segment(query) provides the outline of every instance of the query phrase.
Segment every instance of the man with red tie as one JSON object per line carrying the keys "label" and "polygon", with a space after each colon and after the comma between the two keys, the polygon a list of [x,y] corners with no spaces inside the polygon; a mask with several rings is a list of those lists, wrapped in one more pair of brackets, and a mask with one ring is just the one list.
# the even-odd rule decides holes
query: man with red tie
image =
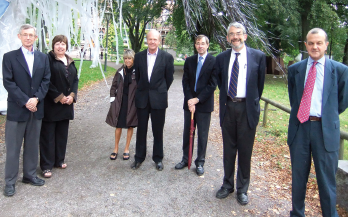
{"label": "man with red tie", "polygon": [[336,181],[335,176],[338,165],[338,158],[340,131],[339,114],[345,111],[348,105],[348,67],[340,63],[329,59],[324,56],[326,50],[329,43],[327,35],[323,29],[315,28],[308,32],[305,44],[310,57],[289,67],[288,72],[288,88],[291,111],[289,122],[288,135],[288,143],[290,150],[292,169],[292,210],[289,216],[304,216],[306,187],[311,165],[311,157],[313,157],[318,185],[322,212],[323,216],[338,216],[336,208]]}

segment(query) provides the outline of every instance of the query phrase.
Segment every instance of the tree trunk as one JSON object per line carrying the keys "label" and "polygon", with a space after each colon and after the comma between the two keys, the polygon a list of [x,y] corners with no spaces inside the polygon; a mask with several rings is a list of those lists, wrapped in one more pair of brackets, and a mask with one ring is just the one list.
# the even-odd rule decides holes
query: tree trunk
{"label": "tree trunk", "polygon": [[344,64],[348,66],[348,31],[347,33],[347,37],[345,46],[344,50],[343,63]]}
{"label": "tree trunk", "polygon": [[304,42],[306,41],[306,37],[310,29],[309,23],[308,16],[311,10],[311,5],[312,7],[313,1],[311,0],[307,0],[309,1],[303,1],[300,5],[302,9],[300,13],[301,15],[301,21],[302,39],[299,46],[300,50],[301,54],[302,52],[302,60],[308,57],[308,53],[305,46]]}

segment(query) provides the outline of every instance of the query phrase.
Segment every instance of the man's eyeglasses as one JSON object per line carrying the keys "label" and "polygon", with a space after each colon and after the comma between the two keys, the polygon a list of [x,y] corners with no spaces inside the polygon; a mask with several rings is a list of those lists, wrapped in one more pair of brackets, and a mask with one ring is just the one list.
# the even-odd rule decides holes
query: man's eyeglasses
{"label": "man's eyeglasses", "polygon": [[26,38],[29,37],[29,38],[33,38],[37,36],[36,35],[30,34],[22,34],[20,35]]}
{"label": "man's eyeglasses", "polygon": [[241,36],[243,35],[243,33],[229,33],[228,35],[230,36],[228,37]]}

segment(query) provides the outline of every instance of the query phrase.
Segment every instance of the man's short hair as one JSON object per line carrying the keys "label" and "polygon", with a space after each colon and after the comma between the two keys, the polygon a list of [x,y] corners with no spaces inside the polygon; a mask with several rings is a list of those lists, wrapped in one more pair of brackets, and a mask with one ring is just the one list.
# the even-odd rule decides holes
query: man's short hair
{"label": "man's short hair", "polygon": [[202,34],[200,35],[198,35],[195,39],[195,44],[197,40],[201,40],[203,37],[205,40],[207,45],[208,44],[209,46],[209,41],[208,37]]}
{"label": "man's short hair", "polygon": [[68,50],[68,40],[66,36],[64,35],[57,35],[53,38],[52,45],[52,49],[54,52],[54,45],[58,42],[64,42],[66,45],[66,50]]}
{"label": "man's short hair", "polygon": [[159,37],[160,38],[158,38],[160,42],[161,40],[161,36],[160,32],[155,29],[150,29],[148,33],[146,34],[146,38],[147,38],[149,33],[151,32],[155,32],[158,33]]}
{"label": "man's short hair", "polygon": [[230,24],[229,25],[227,29],[227,36],[229,32],[229,30],[232,26],[239,29],[242,29],[243,34],[246,34],[246,28],[241,23],[237,22],[234,22]]}
{"label": "man's short hair", "polygon": [[[307,35],[309,34],[320,34],[318,33],[323,32],[325,36],[325,42],[329,42],[327,34],[323,29],[319,28],[314,28],[310,30]],[[307,36],[306,37],[306,42],[307,40]]]}
{"label": "man's short hair", "polygon": [[31,29],[35,29],[34,30],[36,36],[36,28],[33,26],[29,24],[23,24],[20,28],[19,31],[19,33],[20,35],[23,30]]}

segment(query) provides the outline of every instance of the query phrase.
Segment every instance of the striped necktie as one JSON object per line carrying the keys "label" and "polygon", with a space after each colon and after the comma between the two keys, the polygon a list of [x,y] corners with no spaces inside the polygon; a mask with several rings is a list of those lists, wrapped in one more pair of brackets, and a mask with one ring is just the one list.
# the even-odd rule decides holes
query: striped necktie
{"label": "striped necktie", "polygon": [[200,73],[201,69],[203,64],[202,63],[203,57],[201,56],[200,55],[199,59],[196,71],[196,79],[195,86],[194,90],[196,91],[197,83]]}
{"label": "striped necktie", "polygon": [[235,98],[237,94],[237,86],[238,82],[239,68],[238,55],[239,57],[240,53],[235,53],[236,55],[236,57],[233,64],[230,80],[229,88],[228,92],[228,96],[232,98]]}

